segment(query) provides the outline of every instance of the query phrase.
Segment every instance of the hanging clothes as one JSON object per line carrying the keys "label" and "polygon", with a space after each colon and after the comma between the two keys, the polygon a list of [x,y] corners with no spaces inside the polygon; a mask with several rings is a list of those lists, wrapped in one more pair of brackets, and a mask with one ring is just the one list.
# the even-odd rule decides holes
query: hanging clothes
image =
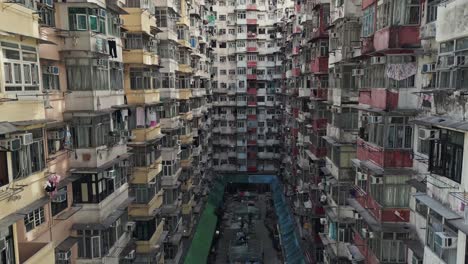
{"label": "hanging clothes", "polygon": [[416,74],[417,70],[417,66],[416,63],[403,63],[401,64],[387,64],[386,69],[386,73],[387,77],[398,81],[404,80]]}
{"label": "hanging clothes", "polygon": [[116,41],[114,40],[108,40],[109,52],[110,56],[113,58],[117,58],[117,48]]}
{"label": "hanging clothes", "polygon": [[157,124],[157,119],[156,112],[154,108],[147,108],[148,112],[148,116],[147,114],[149,125],[151,127],[155,127]]}
{"label": "hanging clothes", "polygon": [[136,110],[136,123],[137,127],[145,127],[145,109],[141,107],[137,107]]}

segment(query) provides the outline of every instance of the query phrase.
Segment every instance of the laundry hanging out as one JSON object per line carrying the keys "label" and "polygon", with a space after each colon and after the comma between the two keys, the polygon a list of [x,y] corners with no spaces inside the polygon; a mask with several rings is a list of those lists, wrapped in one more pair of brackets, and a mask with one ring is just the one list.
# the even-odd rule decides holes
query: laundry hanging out
{"label": "laundry hanging out", "polygon": [[110,56],[113,58],[117,58],[117,45],[115,40],[108,40],[109,52]]}

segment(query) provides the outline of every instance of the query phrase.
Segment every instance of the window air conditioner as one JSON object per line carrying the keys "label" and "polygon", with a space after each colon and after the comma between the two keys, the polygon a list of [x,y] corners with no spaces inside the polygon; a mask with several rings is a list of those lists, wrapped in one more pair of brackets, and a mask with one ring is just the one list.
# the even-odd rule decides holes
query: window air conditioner
{"label": "window air conditioner", "polygon": [[434,240],[435,244],[439,246],[444,249],[456,248],[457,246],[457,237],[456,237],[444,232],[435,232],[434,235]]}
{"label": "window air conditioner", "polygon": [[320,218],[320,224],[322,225],[326,225],[327,223],[327,219],[325,218]]}
{"label": "window air conditioner", "polygon": [[116,172],[115,170],[110,170],[106,172],[105,173],[104,177],[108,179],[113,179],[115,178],[117,173]]}
{"label": "window air conditioner", "polygon": [[59,74],[59,68],[56,66],[47,66],[46,68],[46,72],[50,74],[57,75]]}
{"label": "window air conditioner", "polygon": [[383,184],[383,178],[381,177],[371,176],[371,184]]}
{"label": "window air conditioner", "polygon": [[386,61],[386,57],[380,56],[375,56],[377,57],[372,57],[371,59],[371,63],[372,65],[379,64],[384,64]]}
{"label": "window air conditioner", "polygon": [[129,254],[125,256],[125,260],[126,259],[132,260],[135,259],[135,250],[133,250],[129,252]]}
{"label": "window air conditioner", "polygon": [[21,147],[21,140],[18,138],[9,138],[11,139],[6,139],[0,140],[0,151],[15,151],[20,149]]}
{"label": "window air conditioner", "polygon": [[427,73],[434,72],[436,68],[436,64],[435,63],[431,63],[429,64],[423,64],[422,67],[421,73]]}
{"label": "window air conditioner", "polygon": [[352,76],[363,76],[364,74],[364,69],[353,69],[352,72]]}
{"label": "window air conditioner", "polygon": [[437,139],[438,137],[439,131],[437,130],[431,129],[419,128],[418,132],[418,136],[420,140],[426,140]]}
{"label": "window air conditioner", "polygon": [[128,223],[127,221],[126,227],[126,231],[128,232],[132,232],[134,231],[136,227],[136,223],[131,221],[129,221]]}
{"label": "window air conditioner", "polygon": [[22,145],[29,145],[33,143],[33,137],[32,133],[25,133],[21,134],[18,134],[14,135],[14,137],[20,139]]}
{"label": "window air conditioner", "polygon": [[71,252],[70,250],[66,252],[57,252],[57,260],[61,260],[65,261],[70,260],[71,256]]}
{"label": "window air conditioner", "polygon": [[368,180],[367,179],[367,174],[360,172],[356,172],[356,177],[358,181]]}
{"label": "window air conditioner", "polygon": [[61,203],[67,200],[67,191],[65,190],[60,190],[54,197],[52,200],[53,203]]}

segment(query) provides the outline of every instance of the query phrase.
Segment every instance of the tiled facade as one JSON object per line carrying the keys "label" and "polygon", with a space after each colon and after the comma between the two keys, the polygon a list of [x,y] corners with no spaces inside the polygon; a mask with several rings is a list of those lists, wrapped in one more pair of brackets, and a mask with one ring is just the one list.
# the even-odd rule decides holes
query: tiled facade
{"label": "tiled facade", "polygon": [[0,263],[178,263],[185,252],[184,242],[189,238],[203,204],[204,180],[211,172],[206,168],[212,157],[204,152],[210,147],[209,110],[211,50],[206,47],[211,35],[200,24],[210,13],[210,3],[203,1],[110,1],[21,1],[0,3],[0,63],[0,205]]}

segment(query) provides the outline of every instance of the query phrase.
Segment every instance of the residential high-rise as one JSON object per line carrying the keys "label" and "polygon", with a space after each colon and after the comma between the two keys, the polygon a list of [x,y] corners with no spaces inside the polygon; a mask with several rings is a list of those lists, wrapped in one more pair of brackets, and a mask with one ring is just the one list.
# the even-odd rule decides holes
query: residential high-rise
{"label": "residential high-rise", "polygon": [[213,83],[213,151],[213,168],[220,172],[274,172],[278,170],[279,150],[279,114],[276,94],[279,90],[280,72],[279,48],[277,45],[275,24],[277,20],[277,7],[272,1],[250,1],[217,1],[213,8],[216,14],[211,23],[215,24],[214,38],[209,45],[214,48],[215,58],[212,71]]}
{"label": "residential high-rise", "polygon": [[[206,186],[201,182],[211,172],[203,167],[210,162],[210,155],[193,163],[192,148],[200,151],[209,147],[207,96],[210,92],[209,71],[211,65],[210,52],[206,47],[209,37],[205,29],[189,24],[189,9],[198,22],[209,13],[209,4],[202,1],[179,2],[139,1],[86,2],[20,1],[0,3],[1,78],[0,93],[1,122],[0,149],[0,199],[3,210],[0,216],[0,263],[149,263],[178,262],[184,251],[181,241],[189,238],[199,212],[204,204],[200,194]],[[194,93],[193,105],[197,112],[192,116],[192,89]],[[189,31],[195,38],[189,44]],[[196,125],[196,135],[191,128],[191,123]]]}

